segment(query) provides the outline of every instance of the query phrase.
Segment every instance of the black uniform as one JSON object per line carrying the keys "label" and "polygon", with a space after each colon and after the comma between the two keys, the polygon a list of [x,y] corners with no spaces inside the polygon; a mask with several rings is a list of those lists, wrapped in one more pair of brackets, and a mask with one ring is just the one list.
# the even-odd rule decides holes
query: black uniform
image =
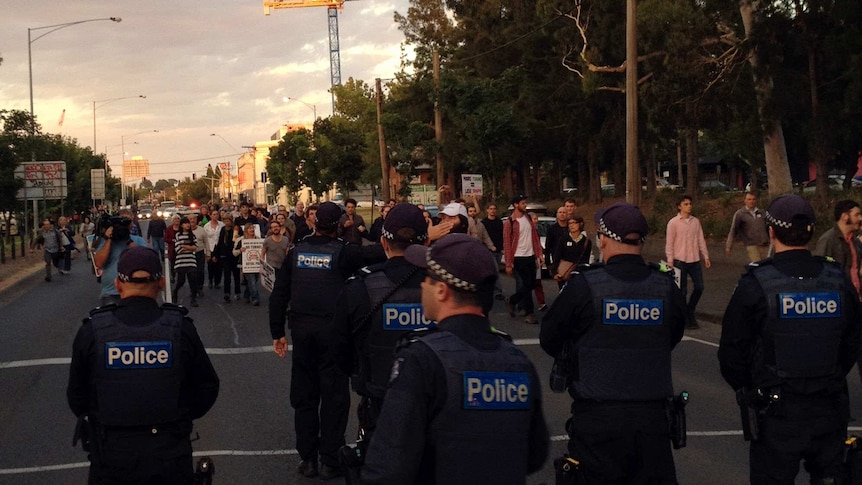
{"label": "black uniform", "polygon": [[[362,396],[359,408],[359,420],[364,434],[361,444],[366,447],[373,433],[388,383],[397,342],[410,331],[433,324],[423,317],[420,285],[426,273],[400,257],[393,257],[384,263],[361,269],[359,275],[350,279],[339,297],[333,320],[333,354],[340,369],[346,374],[352,376],[353,389]],[[372,308],[377,310],[371,315]]]}
{"label": "black uniform", "polygon": [[683,336],[685,321],[685,300],[670,275],[646,264],[640,255],[619,255],[610,259],[607,264],[574,273],[543,320],[540,335],[541,346],[549,354],[557,358],[565,345],[571,345],[569,391],[573,399],[571,420],[569,424],[569,456],[581,462],[589,483],[614,484],[676,484],[665,400],[673,394],[670,353]]}
{"label": "black uniform", "polygon": [[213,405],[218,395],[219,381],[195,328],[184,308],[168,304],[160,308],[154,300],[143,296],[122,299],[119,305],[96,309],[80,328],[74,341],[67,395],[69,406],[78,418],[86,416],[94,425],[95,438],[90,448],[90,483],[143,483],[188,484],[193,477],[192,451],[189,439],[193,420],[202,417]]}
{"label": "black uniform", "polygon": [[751,264],[739,281],[725,313],[718,355],[723,376],[733,389],[762,390],[765,394],[778,396],[777,400],[767,399],[760,403],[760,440],[751,443],[750,454],[751,484],[793,484],[802,458],[813,480],[841,476],[842,451],[849,415],[847,390],[845,377],[855,363],[860,343],[860,329],[857,294],[852,284],[837,265],[812,255],[806,250],[793,250],[777,253],[773,259]]}
{"label": "black uniform", "polygon": [[[542,410],[541,385],[535,370],[526,356],[502,335],[492,329],[487,318],[475,315],[457,315],[438,322],[439,331],[429,332],[398,352],[382,411],[362,472],[364,484],[524,484],[526,475],[541,468],[547,456],[549,441]],[[518,390],[510,393],[499,389]]]}
{"label": "black uniform", "polygon": [[319,454],[321,463],[334,467],[339,467],[337,452],[345,443],[344,437],[349,411],[350,399],[347,375],[338,369],[330,351],[334,303],[343,288],[344,282],[358,265],[356,246],[346,245],[342,240],[317,235],[307,237],[292,250],[277,277],[270,301],[270,328],[273,339],[277,340],[285,335],[284,322],[285,309],[290,302],[289,325],[293,347],[290,398],[295,414],[295,426],[298,452],[302,460],[315,463]]}

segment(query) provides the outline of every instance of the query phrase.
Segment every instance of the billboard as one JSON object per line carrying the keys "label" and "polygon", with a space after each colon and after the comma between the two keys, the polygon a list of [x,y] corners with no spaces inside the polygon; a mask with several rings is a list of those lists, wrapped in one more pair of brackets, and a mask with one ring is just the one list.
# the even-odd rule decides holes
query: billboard
{"label": "billboard", "polygon": [[64,161],[47,161],[43,162],[23,162],[14,171],[15,178],[24,180],[24,186],[16,192],[18,200],[33,199],[64,199],[67,195],[67,182],[66,165]]}

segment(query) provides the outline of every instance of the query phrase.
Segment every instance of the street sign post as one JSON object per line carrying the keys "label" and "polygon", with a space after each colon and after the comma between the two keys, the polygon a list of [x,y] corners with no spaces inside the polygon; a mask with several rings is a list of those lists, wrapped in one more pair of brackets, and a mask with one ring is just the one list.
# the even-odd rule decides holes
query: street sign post
{"label": "street sign post", "polygon": [[53,200],[63,199],[67,197],[67,188],[66,165],[64,161],[49,161],[45,162],[23,162],[14,170],[14,176],[24,181],[23,188],[18,190],[16,197],[20,200],[34,199]]}
{"label": "street sign post", "polygon": [[90,169],[91,183],[91,198],[94,200],[104,200],[106,195],[105,182],[105,169]]}

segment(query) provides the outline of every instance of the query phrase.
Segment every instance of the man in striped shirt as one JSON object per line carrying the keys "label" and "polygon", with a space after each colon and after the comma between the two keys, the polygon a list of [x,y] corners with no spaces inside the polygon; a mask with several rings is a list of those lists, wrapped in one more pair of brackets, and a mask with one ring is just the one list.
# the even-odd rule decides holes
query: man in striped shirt
{"label": "man in striped shirt", "polygon": [[694,287],[687,304],[689,315],[689,320],[685,328],[699,328],[694,316],[696,306],[704,290],[703,276],[701,265],[701,256],[703,257],[705,267],[709,269],[711,264],[701,224],[697,218],[691,215],[692,209],[692,197],[684,194],[678,202],[679,213],[668,222],[667,226],[666,255],[668,266],[672,269],[680,269],[680,289],[685,297],[687,293],[687,278],[691,277]]}

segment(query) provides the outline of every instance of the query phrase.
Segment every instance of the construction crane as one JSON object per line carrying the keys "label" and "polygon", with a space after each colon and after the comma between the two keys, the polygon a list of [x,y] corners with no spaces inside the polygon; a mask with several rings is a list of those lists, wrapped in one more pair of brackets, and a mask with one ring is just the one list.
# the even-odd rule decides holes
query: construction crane
{"label": "construction crane", "polygon": [[[332,87],[341,85],[341,69],[339,40],[338,17],[338,11],[343,10],[343,5],[346,0],[292,0],[270,1],[264,0],[263,2],[265,15],[270,15],[270,9],[306,8],[307,7],[327,7],[328,11],[329,39],[331,82]],[[332,105],[334,111],[334,91],[331,91],[332,97]]]}

